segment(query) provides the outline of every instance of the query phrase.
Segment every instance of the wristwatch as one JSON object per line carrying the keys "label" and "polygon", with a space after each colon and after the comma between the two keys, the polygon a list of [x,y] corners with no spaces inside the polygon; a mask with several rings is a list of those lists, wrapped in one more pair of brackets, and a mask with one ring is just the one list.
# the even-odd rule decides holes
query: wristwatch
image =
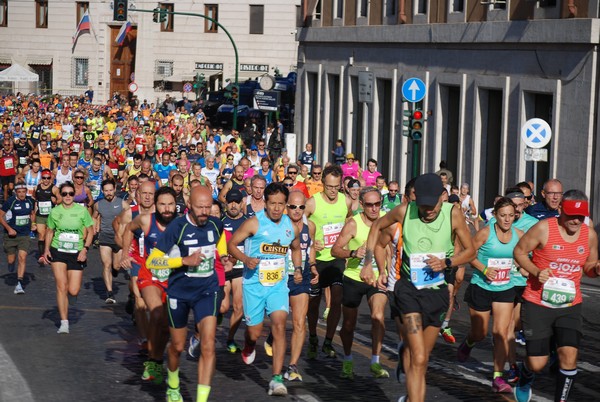
{"label": "wristwatch", "polygon": [[450,258],[446,258],[445,261],[446,268],[448,269],[452,267],[452,262]]}

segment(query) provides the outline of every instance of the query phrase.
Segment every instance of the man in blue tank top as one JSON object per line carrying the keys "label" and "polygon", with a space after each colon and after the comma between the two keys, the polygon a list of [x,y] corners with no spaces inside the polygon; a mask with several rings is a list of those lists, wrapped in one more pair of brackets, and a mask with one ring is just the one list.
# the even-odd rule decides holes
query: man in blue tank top
{"label": "man in blue tank top", "polygon": [[[262,331],[264,312],[269,315],[272,323],[273,341],[273,376],[269,386],[269,395],[287,395],[287,389],[284,384],[281,372],[286,349],[285,327],[289,310],[288,287],[286,271],[288,248],[292,253],[292,259],[295,269],[302,270],[299,229],[293,225],[289,217],[283,214],[286,207],[289,195],[288,189],[279,183],[271,183],[265,190],[265,209],[246,221],[233,235],[228,244],[228,253],[244,263],[243,282],[243,303],[247,326],[242,357],[246,364],[252,364],[256,356],[255,345]],[[241,252],[236,246],[245,240],[245,253]]]}

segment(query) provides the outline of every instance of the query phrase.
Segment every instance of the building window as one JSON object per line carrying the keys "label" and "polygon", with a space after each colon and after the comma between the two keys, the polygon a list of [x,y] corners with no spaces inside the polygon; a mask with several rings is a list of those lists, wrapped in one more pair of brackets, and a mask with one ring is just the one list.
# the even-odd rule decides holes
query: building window
{"label": "building window", "polygon": [[342,19],[343,19],[344,4],[344,0],[335,0],[334,6],[335,8],[335,17],[333,18]]}
{"label": "building window", "polygon": [[452,0],[452,12],[454,12],[459,13],[464,12],[464,0]]}
{"label": "building window", "polygon": [[415,0],[416,4],[416,14],[426,14],[427,12],[427,0]]}
{"label": "building window", "polygon": [[73,64],[73,69],[72,73],[73,79],[73,86],[78,87],[88,87],[88,76],[89,60],[86,58],[75,58]]}
{"label": "building window", "polygon": [[359,0],[359,17],[368,17],[368,12],[369,0]]}
{"label": "building window", "polygon": [[36,28],[48,28],[48,0],[36,0],[35,5],[36,3]]}
{"label": "building window", "polygon": [[[173,32],[174,28],[174,15],[172,14],[167,14],[165,21],[161,23],[161,31],[164,32]],[[174,10],[174,4],[168,3],[162,3],[161,5],[160,3],[160,8],[165,10],[169,12],[173,12]]]}
{"label": "building window", "polygon": [[[218,5],[214,4],[206,4],[205,7],[205,11],[204,15],[209,17],[218,22]],[[205,20],[205,33],[218,33],[218,25],[210,20]]]}
{"label": "building window", "polygon": [[250,5],[250,27],[249,34],[264,34],[264,5]]}
{"label": "building window", "polygon": [[386,0],[385,3],[385,16],[389,16],[388,17],[397,15],[396,14],[396,10],[397,0]]}
{"label": "building window", "polygon": [[78,25],[85,12],[89,10],[89,2],[76,2],[76,11],[77,15],[76,22],[76,26]]}
{"label": "building window", "polygon": [[321,19],[321,15],[322,9],[321,0],[317,0],[317,2],[315,6],[315,11],[313,16],[315,20],[319,20]]}
{"label": "building window", "polygon": [[158,60],[156,61],[155,70],[155,74],[163,78],[171,77],[173,74],[173,61]]}
{"label": "building window", "polygon": [[493,0],[492,8],[495,10],[502,10],[506,9],[506,0],[495,0],[494,2]]}
{"label": "building window", "polygon": [[8,0],[0,0],[0,27],[7,27],[8,25]]}

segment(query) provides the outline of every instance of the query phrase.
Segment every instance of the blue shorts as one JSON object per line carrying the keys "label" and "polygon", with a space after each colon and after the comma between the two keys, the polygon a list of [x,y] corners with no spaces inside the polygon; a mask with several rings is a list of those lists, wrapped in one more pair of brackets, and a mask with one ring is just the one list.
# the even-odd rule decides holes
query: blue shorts
{"label": "blue shorts", "polygon": [[268,316],[275,311],[284,311],[289,314],[289,290],[286,282],[283,280],[274,286],[264,286],[260,283],[244,284],[242,290],[244,314],[247,326],[253,326],[261,324],[263,322],[265,310]]}
{"label": "blue shorts", "polygon": [[311,289],[310,277],[303,277],[301,284],[296,284],[294,280],[294,276],[289,274],[288,284],[289,292],[289,296],[296,296],[304,293],[309,294]]}
{"label": "blue shorts", "polygon": [[142,266],[134,261],[131,261],[131,263],[130,276],[137,277]]}
{"label": "blue shorts", "polygon": [[203,294],[199,297],[191,300],[179,299],[167,295],[167,302],[169,318],[169,326],[173,328],[183,328],[187,326],[190,308],[194,313],[194,320],[197,325],[203,318],[210,316],[217,316],[222,298],[219,292],[211,292]]}

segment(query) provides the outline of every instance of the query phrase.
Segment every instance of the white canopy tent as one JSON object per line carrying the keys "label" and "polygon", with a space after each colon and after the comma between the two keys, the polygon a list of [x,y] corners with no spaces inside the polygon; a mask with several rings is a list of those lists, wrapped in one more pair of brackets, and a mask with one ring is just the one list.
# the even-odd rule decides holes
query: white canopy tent
{"label": "white canopy tent", "polygon": [[21,91],[28,92],[37,89],[37,84],[32,84],[39,82],[39,75],[18,64],[14,63],[11,66],[0,72],[0,90],[2,93],[11,92],[17,92]]}

